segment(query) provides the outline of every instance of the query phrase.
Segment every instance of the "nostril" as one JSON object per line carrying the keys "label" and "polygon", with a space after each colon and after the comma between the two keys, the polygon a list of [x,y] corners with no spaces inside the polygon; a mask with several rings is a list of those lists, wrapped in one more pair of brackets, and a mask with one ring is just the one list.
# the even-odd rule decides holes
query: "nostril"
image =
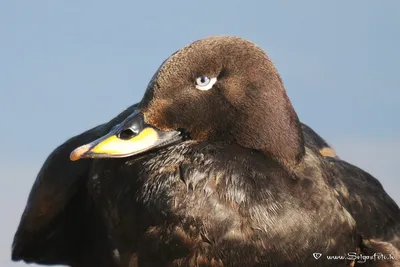
{"label": "nostril", "polygon": [[119,136],[118,137],[123,140],[127,140],[130,139],[136,135],[137,135],[137,133],[131,129],[129,128],[124,130],[119,134]]}

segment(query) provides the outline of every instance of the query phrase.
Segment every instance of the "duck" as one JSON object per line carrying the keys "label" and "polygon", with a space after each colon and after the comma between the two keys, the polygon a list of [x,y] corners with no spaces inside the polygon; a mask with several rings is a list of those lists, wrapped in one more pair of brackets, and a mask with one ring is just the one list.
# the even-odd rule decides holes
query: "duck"
{"label": "duck", "polygon": [[[346,255],[349,251],[362,251],[363,237],[358,230],[356,221],[335,187],[335,181],[344,179],[339,172],[334,172],[322,155],[306,147],[300,121],[287,95],[281,78],[272,62],[263,50],[253,43],[238,37],[219,36],[199,40],[183,48],[168,58],[153,76],[136,111],[107,134],[72,151],[70,159],[74,161],[84,158],[94,159],[89,176],[88,189],[101,213],[108,228],[113,243],[119,251],[121,266],[322,266],[355,265],[355,260],[347,258],[337,261],[314,255]],[[379,249],[379,245],[371,249]]]}
{"label": "duck", "polygon": [[[24,211],[14,237],[11,257],[13,261],[50,265],[66,265],[74,267],[86,266],[109,267],[119,266],[119,254],[108,238],[107,229],[87,189],[86,182],[93,159],[89,159],[78,161],[69,161],[69,153],[76,147],[107,134],[112,129],[137,110],[138,102],[124,110],[108,122],[97,126],[70,138],[52,151],[45,161],[39,172],[33,185]],[[326,141],[308,126],[302,123],[304,138],[308,147],[317,151],[325,151],[331,148]]]}
{"label": "duck", "polygon": [[[90,139],[96,139],[110,131],[115,132],[116,125],[120,123],[131,113],[138,114],[136,110],[138,105],[134,105],[133,107],[129,108],[114,119],[108,123],[94,128],[82,134],[72,138],[55,150],[48,158],[40,171],[29,197],[27,206],[23,215],[14,240],[13,253],[13,259],[25,260],[29,258],[33,262],[47,262],[47,264],[61,264],[60,259],[55,259],[67,250],[73,250],[75,254],[77,250],[75,247],[79,243],[70,243],[66,244],[62,242],[62,234],[58,234],[51,236],[50,233],[58,231],[67,231],[69,235],[63,234],[65,236],[77,236],[79,231],[81,235],[80,242],[84,241],[87,244],[91,244],[86,239],[85,233],[91,230],[95,224],[99,224],[100,228],[104,231],[104,223],[98,219],[97,211],[102,210],[109,228],[113,230],[114,237],[114,241],[120,249],[114,251],[121,251],[128,261],[131,255],[130,260],[135,264],[140,262],[140,266],[146,266],[149,260],[146,261],[145,255],[140,255],[134,248],[133,235],[128,229],[131,222],[135,221],[137,223],[130,226],[137,226],[138,224],[133,217],[128,217],[129,213],[139,215],[148,215],[142,210],[143,208],[135,202],[134,208],[128,206],[132,198],[135,198],[134,190],[128,188],[124,188],[123,196],[126,200],[120,199],[118,201],[119,209],[114,210],[113,216],[107,216],[108,214],[103,208],[107,206],[96,201],[98,205],[96,210],[92,205],[88,205],[89,215],[92,211],[97,215],[89,220],[88,216],[84,217],[80,217],[76,216],[74,220],[71,220],[66,223],[61,220],[57,220],[58,217],[62,217],[66,206],[71,207],[70,209],[79,209],[78,205],[82,205],[85,201],[91,203],[90,199],[81,197],[77,192],[81,192],[86,190],[86,186],[81,183],[77,184],[79,179],[85,181],[90,168],[92,169],[92,180],[87,187],[91,187],[99,176],[95,173],[101,173],[101,170],[108,171],[120,168],[125,168],[124,175],[134,177],[139,173],[148,168],[138,167],[137,164],[142,161],[147,162],[153,162],[150,154],[146,155],[147,151],[141,152],[148,159],[139,158],[132,167],[127,155],[116,155],[115,150],[112,155],[108,152],[90,156],[88,153],[80,156],[96,159],[98,157],[105,158],[110,157],[120,157],[120,159],[108,160],[105,159],[95,160],[93,169],[93,160],[87,159],[81,161],[67,162],[65,159],[74,146],[78,145],[82,145]],[[324,156],[320,150],[326,146],[329,147],[325,141],[314,132],[315,136],[303,131],[303,136],[307,154],[311,155],[311,151],[315,152],[320,151],[320,156]],[[169,231],[170,237],[175,242],[179,239],[189,242],[191,238],[182,234],[186,234],[178,229],[159,229],[151,227],[150,232],[156,236],[159,235],[161,230]],[[112,181],[107,179],[99,183],[99,192],[97,192],[105,201],[108,193],[113,193],[117,194],[118,188],[120,189],[124,182],[123,180],[119,185],[110,186],[110,191],[104,194],[100,189],[104,184],[111,185]],[[210,264],[206,254],[202,255],[198,253],[197,258],[192,255],[192,259],[197,260],[200,266],[209,266]],[[50,209],[46,209],[46,213],[41,212],[41,206],[45,205],[45,196],[49,199],[54,198],[53,205]],[[215,236],[211,234],[205,235],[203,234],[202,238],[205,238],[205,245],[210,246],[218,239],[212,239],[206,238]],[[101,254],[97,254],[98,260],[92,253],[92,260],[99,262],[100,264],[105,262],[101,258],[105,255],[110,258],[109,253]],[[221,262],[223,263],[221,258],[215,257],[210,261],[214,266],[218,266]],[[369,197],[384,206],[383,200],[375,196],[378,194],[371,194]],[[337,193],[338,189],[346,189],[346,185],[338,182],[333,190]],[[152,266],[164,266],[165,261],[169,259],[164,258],[161,262],[153,259],[157,265],[149,265]],[[86,263],[78,266],[113,266],[105,264],[101,265],[91,264],[86,259]],[[325,169],[328,173],[328,168],[337,167],[331,162],[330,166],[322,163],[323,167],[317,169]],[[380,196],[385,195],[385,199],[391,200],[379,186],[376,186],[376,189],[380,190]],[[180,266],[187,266],[184,258],[180,258],[180,262],[176,262],[175,265],[180,264]],[[71,261],[76,263],[76,255],[74,259],[64,260],[64,264],[71,265]],[[81,153],[89,148],[88,146],[82,147],[74,152]],[[103,241],[109,251],[111,246],[108,244],[109,240],[103,239],[97,239]],[[124,224],[114,228],[111,222],[120,220],[119,224]],[[339,165],[342,164],[346,167],[348,163],[336,158]],[[137,216],[145,220],[139,225],[146,226],[146,216]],[[165,164],[169,166],[163,166],[163,168],[158,169],[163,172],[167,171],[170,164]],[[191,187],[189,182],[186,190],[193,192],[195,188]],[[303,266],[304,261],[299,260],[295,266]],[[80,198],[79,204],[70,200],[74,198]],[[168,250],[174,247],[171,244],[167,247],[164,243],[164,248]],[[342,197],[346,198],[350,194],[345,194],[345,190],[340,190],[343,192]],[[191,175],[189,170],[186,165],[182,170],[189,171],[187,175]],[[359,170],[358,175],[365,175],[365,171]],[[187,222],[190,230],[196,231],[191,226],[190,222]],[[109,200],[113,201],[119,197],[113,198],[108,195]],[[76,153],[72,155],[72,159],[77,160]],[[364,200],[362,197],[357,200],[362,204]],[[380,216],[388,216],[383,211]],[[131,246],[128,250],[124,250],[124,246],[127,247]],[[125,134],[131,132],[131,126]],[[75,185],[68,187],[63,186],[68,184]],[[104,235],[100,230],[96,234]],[[167,255],[173,254],[179,251],[173,251]],[[316,262],[312,262],[312,266],[317,266]],[[121,177],[115,172],[113,176]],[[52,252],[45,249],[54,248]],[[318,158],[319,157],[315,155],[310,158]],[[343,180],[346,177],[336,177]],[[86,251],[81,254],[91,254]],[[240,266],[240,261],[238,261],[236,266]],[[363,192],[359,190],[359,197]],[[354,191],[357,192],[357,187],[354,187]],[[313,140],[308,138],[317,138],[317,140]],[[383,245],[380,243],[375,243],[375,245]],[[398,213],[398,208],[393,211]],[[375,236],[376,240],[379,239],[379,236]],[[212,142],[217,142],[220,140],[213,140]],[[367,207],[363,210],[367,213]],[[374,219],[378,220],[381,218],[377,217]],[[136,252],[130,255],[129,252]],[[347,166],[352,171],[352,167]],[[62,226],[57,228],[57,224]],[[29,231],[29,227],[34,230]],[[281,165],[286,166],[285,164],[279,163]],[[183,132],[184,128],[179,130]],[[158,153],[156,150],[152,153]],[[320,266],[329,266],[323,264]],[[368,183],[367,178],[365,185]],[[85,257],[81,257],[80,261]],[[111,191],[111,188],[116,191]],[[36,235],[33,234],[35,230]],[[36,233],[43,233],[42,235]],[[241,164],[245,163],[244,160]],[[338,175],[337,173],[332,175]],[[372,177],[378,183],[376,179]],[[158,183],[157,185],[163,185]],[[92,188],[92,194],[94,193]],[[88,194],[86,191],[84,194]],[[159,196],[163,196],[161,193]],[[145,249],[143,246],[141,249]],[[38,254],[32,254],[33,252]],[[328,156],[327,158],[332,158]],[[107,166],[102,166],[104,164]],[[153,238],[153,243],[155,242]],[[261,266],[266,266],[261,264]],[[393,230],[394,237],[395,235]]]}

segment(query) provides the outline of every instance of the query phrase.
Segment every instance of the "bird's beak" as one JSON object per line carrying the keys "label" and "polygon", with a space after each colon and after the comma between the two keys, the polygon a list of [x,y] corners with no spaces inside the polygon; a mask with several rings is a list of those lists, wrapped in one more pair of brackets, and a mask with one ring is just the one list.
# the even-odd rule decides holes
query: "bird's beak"
{"label": "bird's beak", "polygon": [[180,132],[176,131],[161,131],[152,126],[145,123],[143,114],[139,112],[135,112],[126,119],[120,124],[116,126],[106,135],[88,144],[76,148],[70,155],[70,160],[75,161],[81,158],[121,158],[139,154],[143,152],[181,140]]}

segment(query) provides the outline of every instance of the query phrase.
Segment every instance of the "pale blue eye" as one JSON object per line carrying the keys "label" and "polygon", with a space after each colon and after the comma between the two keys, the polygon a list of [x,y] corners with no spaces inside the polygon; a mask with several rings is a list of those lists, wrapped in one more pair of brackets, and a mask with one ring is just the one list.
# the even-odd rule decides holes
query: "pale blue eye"
{"label": "pale blue eye", "polygon": [[197,78],[196,79],[196,88],[200,90],[205,91],[211,89],[217,80],[217,78],[213,77],[214,78],[210,78],[206,76],[201,76]]}
{"label": "pale blue eye", "polygon": [[200,86],[206,86],[210,83],[210,79],[206,76],[201,76],[196,79],[196,84]]}

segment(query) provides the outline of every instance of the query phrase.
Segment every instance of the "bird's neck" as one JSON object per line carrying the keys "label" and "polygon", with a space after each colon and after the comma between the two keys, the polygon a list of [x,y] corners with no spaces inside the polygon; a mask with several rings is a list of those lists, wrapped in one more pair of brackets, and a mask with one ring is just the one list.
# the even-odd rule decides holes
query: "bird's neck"
{"label": "bird's neck", "polygon": [[261,151],[267,156],[276,160],[289,169],[294,169],[305,154],[304,139],[302,132],[301,125],[297,115],[285,91],[281,89],[271,92],[276,96],[271,98],[271,95],[265,97],[266,101],[258,101],[254,103],[260,103],[253,106],[248,114],[247,118],[242,119],[242,123],[247,126],[243,128],[247,131],[240,134],[244,137],[237,141],[245,146]]}

